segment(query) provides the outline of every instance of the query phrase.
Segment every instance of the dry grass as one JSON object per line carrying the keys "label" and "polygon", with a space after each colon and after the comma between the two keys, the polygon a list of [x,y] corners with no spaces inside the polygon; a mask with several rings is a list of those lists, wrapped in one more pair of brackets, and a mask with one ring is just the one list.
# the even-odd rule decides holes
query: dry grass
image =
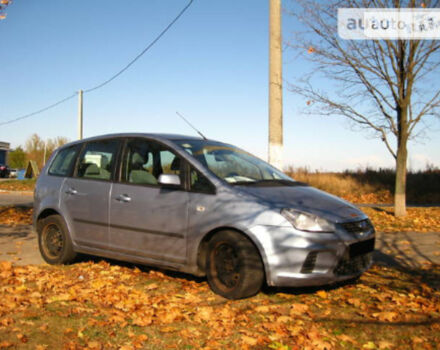
{"label": "dry grass", "polygon": [[[393,170],[387,169],[381,169],[377,170],[367,169],[355,171],[346,171],[342,173],[327,173],[313,172],[306,168],[290,168],[285,172],[290,176],[299,181],[305,182],[315,187],[343,198],[354,203],[365,203],[388,204],[393,203],[394,180],[395,175]],[[411,204],[440,204],[440,170],[435,168],[429,168],[424,171],[416,172],[409,172],[407,176],[407,202]]]}
{"label": "dry grass", "polygon": [[389,191],[374,185],[367,183],[362,184],[352,176],[338,173],[312,173],[305,171],[299,171],[289,172],[289,175],[298,181],[304,182],[309,184],[324,191],[334,194],[351,202],[358,203],[379,203],[383,204],[392,202],[392,195]]}

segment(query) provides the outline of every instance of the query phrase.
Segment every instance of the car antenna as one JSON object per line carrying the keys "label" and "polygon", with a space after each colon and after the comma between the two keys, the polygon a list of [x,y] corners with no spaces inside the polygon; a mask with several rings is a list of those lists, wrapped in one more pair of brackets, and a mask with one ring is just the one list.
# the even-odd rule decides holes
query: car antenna
{"label": "car antenna", "polygon": [[205,140],[207,140],[207,138],[196,128],[181,114],[177,111],[176,110],[176,114],[180,117],[193,129]]}

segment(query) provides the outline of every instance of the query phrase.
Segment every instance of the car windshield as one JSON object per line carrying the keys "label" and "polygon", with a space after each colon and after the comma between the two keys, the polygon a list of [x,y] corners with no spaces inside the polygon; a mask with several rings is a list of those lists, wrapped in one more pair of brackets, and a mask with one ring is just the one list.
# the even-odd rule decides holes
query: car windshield
{"label": "car windshield", "polygon": [[293,185],[298,184],[294,180],[272,166],[256,157],[234,146],[213,141],[203,140],[179,140],[175,142],[209,169],[213,173],[220,178],[233,185]]}

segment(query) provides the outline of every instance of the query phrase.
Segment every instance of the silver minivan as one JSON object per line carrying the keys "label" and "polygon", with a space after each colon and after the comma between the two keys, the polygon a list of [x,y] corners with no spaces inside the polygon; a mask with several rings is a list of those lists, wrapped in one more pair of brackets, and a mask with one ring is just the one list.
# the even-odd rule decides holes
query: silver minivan
{"label": "silver minivan", "polygon": [[353,205],[341,199],[294,180],[265,162],[232,145],[206,139],[178,135],[133,133],[100,136],[66,144],[54,152],[38,179],[35,191],[34,212],[34,226],[38,234],[40,251],[45,261],[51,264],[62,264],[72,262],[78,252],[181,271],[199,276],[206,276],[213,291],[227,298],[236,299],[251,296],[258,292],[264,283],[270,286],[304,286],[323,285],[358,277],[371,265],[375,239],[375,231],[368,217]]}

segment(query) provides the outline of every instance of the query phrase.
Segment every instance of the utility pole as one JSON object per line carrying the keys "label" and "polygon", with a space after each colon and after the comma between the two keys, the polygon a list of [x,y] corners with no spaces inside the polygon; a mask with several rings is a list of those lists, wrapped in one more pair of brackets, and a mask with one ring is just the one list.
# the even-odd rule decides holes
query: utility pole
{"label": "utility pole", "polygon": [[43,167],[46,163],[46,159],[47,145],[47,141],[48,140],[44,141],[44,152]]}
{"label": "utility pole", "polygon": [[269,148],[268,152],[269,156],[269,163],[282,171],[283,165],[283,132],[282,87],[282,51],[281,44],[282,40],[281,29],[281,0],[269,0],[270,5],[269,22],[269,84]]}
{"label": "utility pole", "polygon": [[81,90],[79,90],[78,94],[79,98],[78,103],[78,138],[80,141],[83,137],[83,91]]}

